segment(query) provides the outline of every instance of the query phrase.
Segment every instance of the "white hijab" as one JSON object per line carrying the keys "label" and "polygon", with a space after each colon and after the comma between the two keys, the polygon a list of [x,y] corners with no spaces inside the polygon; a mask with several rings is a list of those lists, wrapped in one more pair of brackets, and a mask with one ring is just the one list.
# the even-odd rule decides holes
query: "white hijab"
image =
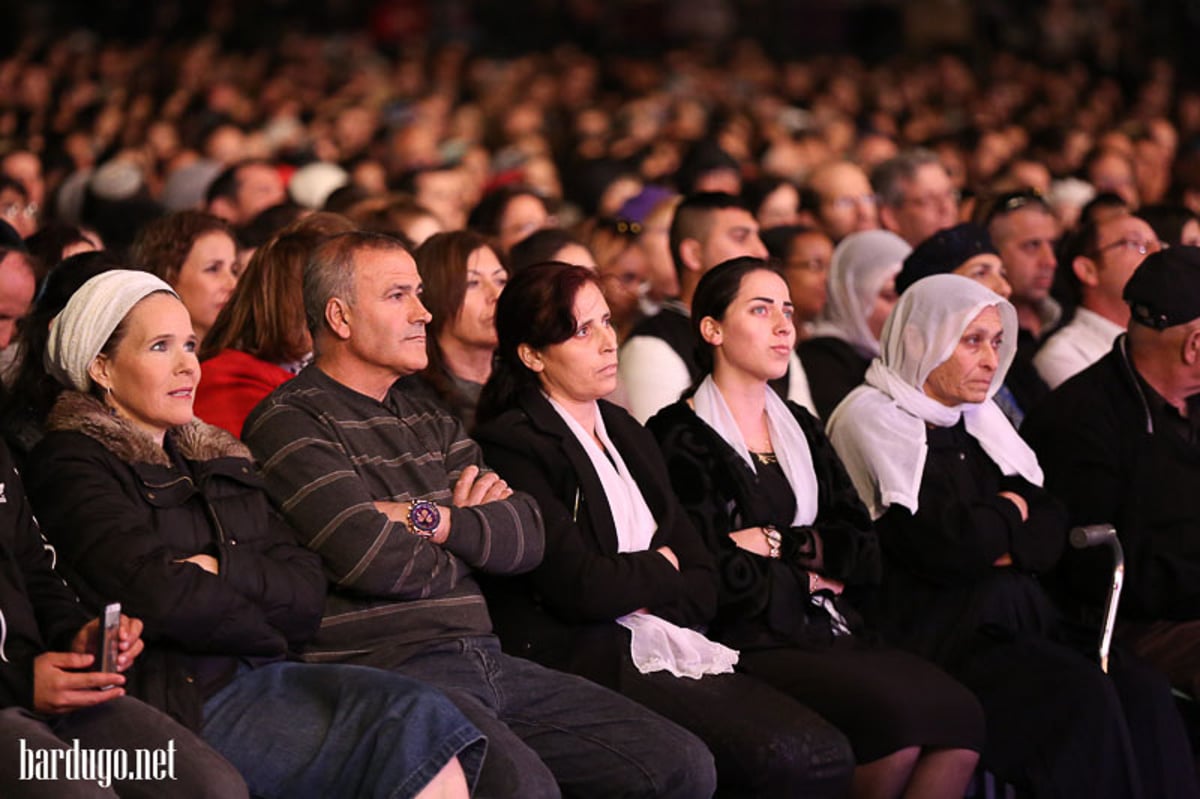
{"label": "white hijab", "polygon": [[864,357],[874,357],[880,353],[879,343],[869,329],[867,321],[877,297],[884,285],[900,271],[903,261],[913,249],[910,245],[894,233],[882,230],[871,230],[850,234],[838,244],[832,255],[828,277],[828,298],[821,315],[813,325],[812,336],[839,338],[847,342]]}
{"label": "white hijab", "polygon": [[[869,367],[864,384],[849,394],[831,415],[826,430],[865,504],[876,519],[894,502],[916,512],[927,451],[926,424],[948,428],[964,418],[966,430],[1006,475],[1018,474],[1038,486],[1044,478],[1036,457],[991,398],[1001,385],[1015,356],[1018,325],[1015,309],[1008,301],[966,277],[944,273],[919,280],[903,294],[884,326],[881,338],[882,352]],[[945,406],[922,391],[930,372],[950,358],[969,324],[989,305],[998,308],[1004,330],[997,368],[984,402]]]}

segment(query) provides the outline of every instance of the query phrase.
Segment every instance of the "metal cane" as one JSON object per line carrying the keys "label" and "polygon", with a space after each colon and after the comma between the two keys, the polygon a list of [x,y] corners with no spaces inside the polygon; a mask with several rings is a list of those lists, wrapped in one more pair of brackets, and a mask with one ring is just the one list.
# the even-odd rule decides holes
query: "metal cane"
{"label": "metal cane", "polygon": [[1069,538],[1071,545],[1079,550],[1104,545],[1111,550],[1114,563],[1112,578],[1106,599],[1104,619],[1099,645],[1100,663],[1103,671],[1107,674],[1110,647],[1115,624],[1124,577],[1125,567],[1123,549],[1117,537],[1116,529],[1111,524],[1096,524],[1073,528],[1070,532]]}

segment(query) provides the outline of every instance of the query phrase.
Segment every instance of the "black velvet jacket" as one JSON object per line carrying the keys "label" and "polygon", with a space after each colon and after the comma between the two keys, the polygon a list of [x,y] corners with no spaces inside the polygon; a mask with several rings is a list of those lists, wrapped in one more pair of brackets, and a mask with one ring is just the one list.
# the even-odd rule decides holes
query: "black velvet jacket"
{"label": "black velvet jacket", "polygon": [[[880,625],[899,643],[951,668],[970,651],[980,638],[1005,639],[1020,635],[1051,635],[1057,630],[1057,614],[1038,577],[1051,571],[1062,557],[1066,540],[1066,516],[1063,506],[1049,493],[1018,476],[1005,477],[961,422],[953,427],[927,430],[928,451],[915,514],[900,505],[891,505],[875,523],[886,559],[885,577],[878,607]],[[1002,490],[1019,494],[1029,505],[1028,519],[1023,522],[1015,503],[998,495]],[[999,567],[993,564],[1008,552],[1013,566]]]}
{"label": "black velvet jacket", "polygon": [[[789,407],[808,440],[818,484],[819,511],[812,527],[790,527],[791,520],[767,518],[756,474],[720,436],[697,416],[683,399],[661,411],[647,423],[666,457],[674,490],[717,561],[721,578],[720,610],[712,626],[713,637],[739,649],[781,646],[825,647],[833,639],[826,617],[813,612],[808,591],[808,571],[842,581],[848,587],[839,604],[844,616],[851,610],[848,602],[880,580],[880,553],[868,514],[819,423],[809,412],[789,402]],[[739,548],[727,534],[734,530],[773,523],[783,534],[782,558],[774,561]]]}
{"label": "black velvet jacket", "polygon": [[[532,494],[543,511],[547,543],[541,565],[529,574],[513,578],[490,578],[485,586],[494,623],[505,650],[549,665],[586,675],[606,685],[614,685],[618,651],[627,649],[627,633],[613,620],[642,607],[681,626],[702,626],[710,620],[716,609],[716,575],[713,562],[673,495],[663,460],[649,433],[621,408],[601,400],[598,405],[608,434],[626,463],[659,526],[647,551],[619,553],[612,513],[599,478],[586,453],[562,419],[538,390],[526,391],[516,406],[474,431],[487,463],[515,489]],[[669,546],[681,563],[678,572],[655,548]]]}

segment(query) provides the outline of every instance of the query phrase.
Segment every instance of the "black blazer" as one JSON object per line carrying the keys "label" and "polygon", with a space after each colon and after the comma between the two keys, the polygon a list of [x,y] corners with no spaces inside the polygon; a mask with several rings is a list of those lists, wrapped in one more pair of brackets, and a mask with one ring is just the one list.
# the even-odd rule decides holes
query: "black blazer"
{"label": "black blazer", "polygon": [[[514,489],[533,494],[543,512],[546,535],[545,557],[538,569],[520,577],[488,580],[485,589],[499,637],[509,651],[613,685],[618,653],[627,646],[627,634],[613,620],[642,607],[683,627],[707,624],[716,611],[717,577],[713,560],[683,512],[671,488],[666,466],[652,436],[621,408],[601,400],[599,406],[607,432],[633,475],[658,525],[647,551],[619,553],[611,508],[589,457],[561,418],[539,391],[530,390],[521,395],[516,406],[474,431],[487,461]],[[668,545],[681,563],[679,572],[654,549]]]}

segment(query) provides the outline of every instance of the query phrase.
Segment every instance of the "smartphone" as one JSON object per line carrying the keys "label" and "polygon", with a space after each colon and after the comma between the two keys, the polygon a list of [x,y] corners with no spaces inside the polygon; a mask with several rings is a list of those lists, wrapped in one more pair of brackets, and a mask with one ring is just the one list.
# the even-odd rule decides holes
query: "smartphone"
{"label": "smartphone", "polygon": [[120,603],[110,603],[105,608],[101,617],[101,626],[97,656],[95,661],[98,671],[105,673],[116,673],[118,666],[117,664],[121,607]]}

